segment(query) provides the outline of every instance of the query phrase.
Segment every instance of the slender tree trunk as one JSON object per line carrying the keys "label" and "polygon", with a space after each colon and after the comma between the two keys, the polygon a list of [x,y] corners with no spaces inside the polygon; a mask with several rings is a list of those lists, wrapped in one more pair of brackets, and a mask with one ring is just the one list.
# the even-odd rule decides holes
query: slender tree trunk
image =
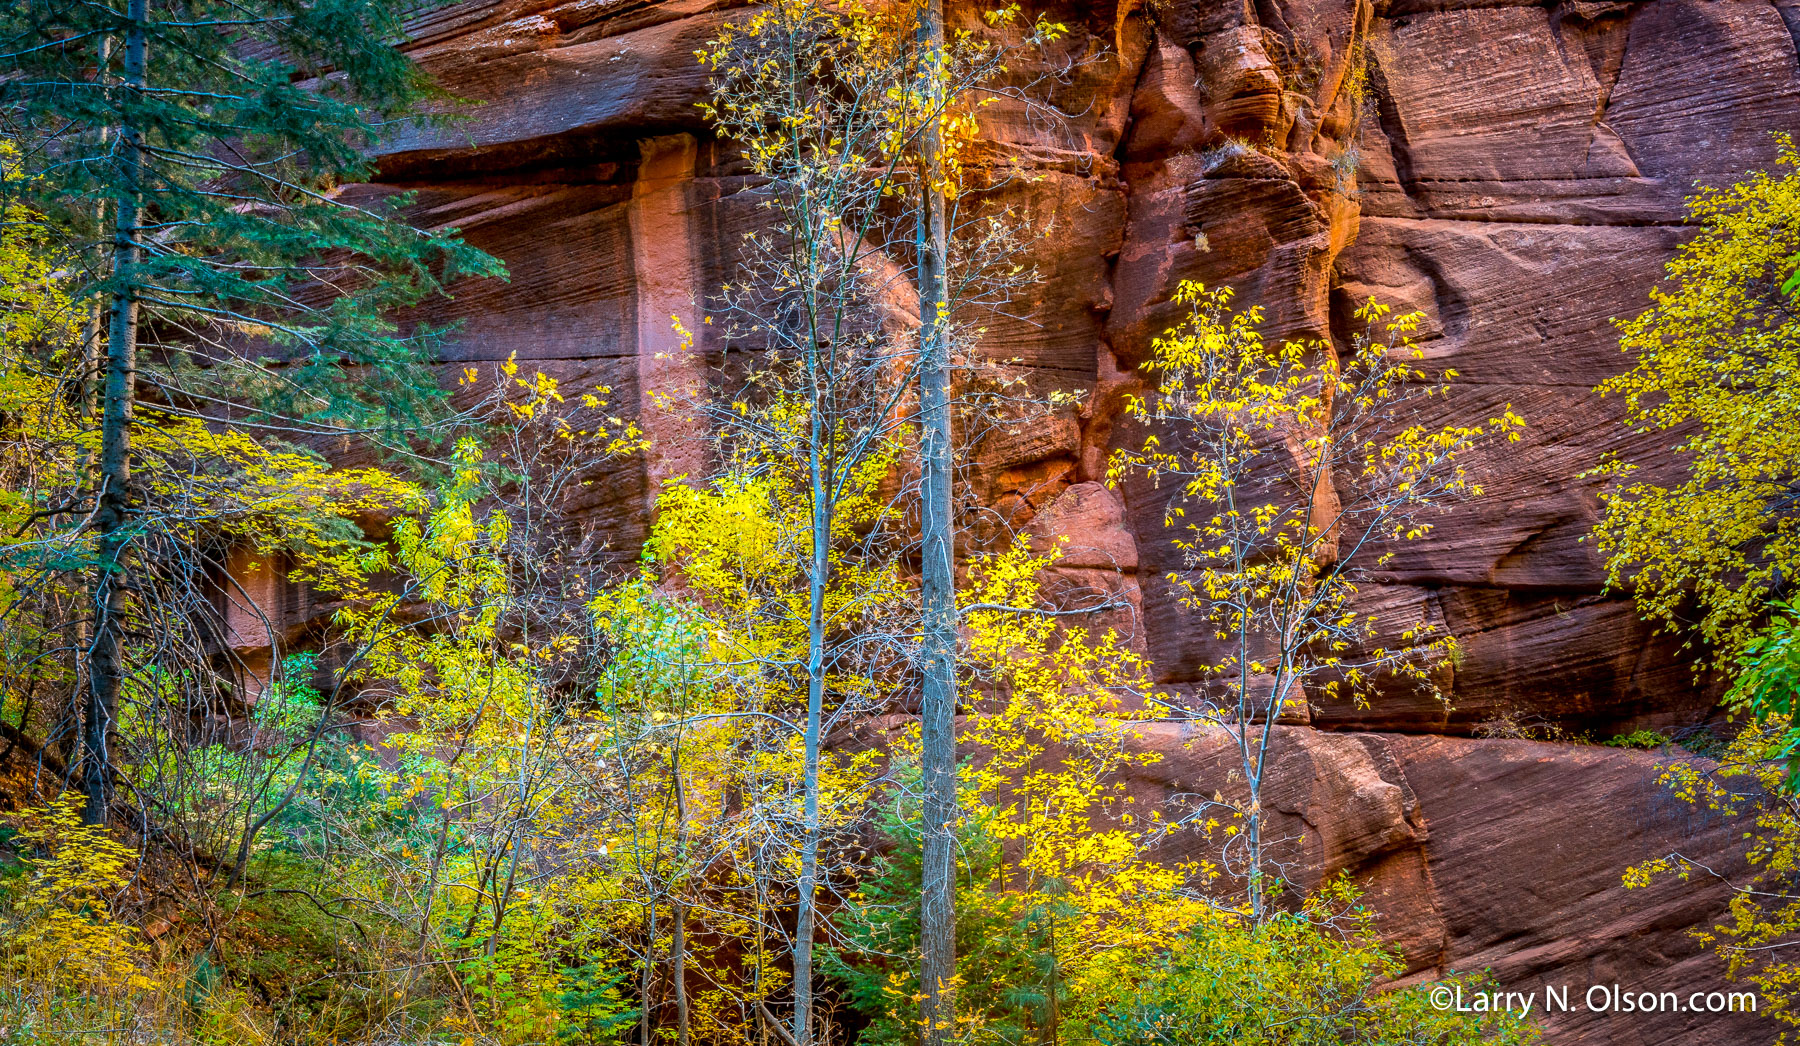
{"label": "slender tree trunk", "polygon": [[[101,410],[102,360],[109,329],[108,295],[97,293],[92,296],[84,329],[82,362],[79,381],[80,415],[84,423],[91,423]],[[109,271],[110,249],[99,242],[112,217],[111,202],[103,195],[95,202],[94,225],[96,246],[95,277],[104,277]],[[111,36],[101,36],[96,53],[97,81],[101,90],[108,90],[114,41]],[[99,153],[107,153],[113,139],[113,128],[104,126],[99,133]],[[83,473],[92,466],[91,455],[83,455]]]}
{"label": "slender tree trunk", "polygon": [[689,1046],[689,1004],[685,983],[687,906],[677,899],[672,905],[672,955],[671,974],[677,1013],[677,1036],[678,1046]]}
{"label": "slender tree trunk", "polygon": [[498,940],[504,928],[504,920],[510,905],[511,895],[517,890],[517,874],[519,866],[519,849],[522,843],[518,835],[510,831],[504,837],[509,850],[509,869],[504,888],[495,892],[493,903],[493,916],[489,935],[486,942],[484,951],[487,961],[487,982],[491,993],[496,982],[493,961],[497,953]]}
{"label": "slender tree trunk", "polygon": [[812,559],[809,583],[808,709],[804,740],[804,814],[801,869],[798,886],[797,932],[794,948],[794,1046],[811,1046],[813,1031],[812,951],[816,927],[816,895],[818,887],[819,809],[819,771],[825,672],[824,644],[825,634],[824,607],[828,580],[831,513],[828,504],[826,462],[828,431],[821,417],[822,406],[815,395],[811,435]]}
{"label": "slender tree trunk", "polygon": [[683,734],[678,733],[671,757],[671,768],[677,808],[678,828],[678,858],[672,893],[672,955],[671,974],[677,1013],[678,1046],[690,1046],[689,1019],[689,1002],[685,981],[687,949],[687,930],[688,909],[680,893],[687,867],[688,849],[688,813],[680,757]]}
{"label": "slender tree trunk", "polygon": [[[109,739],[121,690],[125,591],[121,560],[128,537],[130,426],[135,379],[138,309],[135,288],[140,257],[141,187],[144,167],[141,131],[127,123],[120,126],[117,149],[121,168],[116,202],[112,267],[115,286],[106,349],[106,374],[102,413],[99,487],[95,526],[99,536],[98,565],[94,594],[95,629],[90,660],[88,703],[83,722],[83,789],[86,799],[84,817],[88,824],[105,824],[111,800]],[[147,81],[147,0],[129,0],[121,90],[130,94],[141,92]]]}
{"label": "slender tree trunk", "polygon": [[[84,740],[79,733],[91,687],[90,641],[93,623],[87,613],[76,613],[69,622],[70,649],[74,651],[74,684],[67,698],[58,709],[48,740],[67,766],[74,764]],[[80,425],[84,432],[96,423],[100,415],[104,350],[108,338],[110,294],[96,293],[92,296],[83,332],[83,351],[78,384]],[[109,225],[111,210],[104,196],[95,205],[96,240]],[[103,84],[110,60],[111,38],[102,39],[98,52],[98,62]],[[76,475],[92,476],[96,460],[92,450],[83,450]],[[108,270],[109,246],[99,245],[95,262],[95,275],[102,278]],[[96,602],[96,588],[84,580],[85,596],[90,607]],[[101,134],[101,152],[105,150],[112,137],[109,128]]]}
{"label": "slender tree trunk", "polygon": [[918,41],[930,121],[922,137],[921,194],[917,231],[922,356],[919,367],[922,479],[921,516],[922,564],[921,588],[924,673],[922,700],[923,846],[921,905],[921,1041],[924,1046],[945,1046],[953,1033],[955,1017],[954,824],[957,818],[955,712],[957,687],[955,667],[956,620],[953,555],[952,450],[949,349],[946,329],[948,301],[946,200],[941,188],[943,171],[937,113],[942,104],[942,81],[935,64],[944,51],[942,0],[927,0],[921,5]]}
{"label": "slender tree trunk", "polygon": [[440,819],[429,870],[418,928],[419,942],[418,963],[423,968],[430,941],[431,920],[440,870],[447,851],[448,831],[453,807],[446,802],[441,802]]}
{"label": "slender tree trunk", "polygon": [[640,976],[640,1013],[639,1022],[640,1046],[652,1046],[652,1029],[651,1025],[652,993],[655,964],[654,960],[656,936],[658,931],[654,892],[646,909],[646,938],[644,958]]}

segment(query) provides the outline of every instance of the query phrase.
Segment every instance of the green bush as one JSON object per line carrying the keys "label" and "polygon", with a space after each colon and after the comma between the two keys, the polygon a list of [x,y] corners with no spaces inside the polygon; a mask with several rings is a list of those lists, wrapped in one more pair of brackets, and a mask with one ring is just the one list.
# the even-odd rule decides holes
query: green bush
{"label": "green bush", "polygon": [[1297,912],[1280,913],[1258,926],[1229,917],[1193,933],[1143,977],[1136,992],[1110,1006],[1092,1032],[1100,1046],[1306,1046],[1463,1046],[1474,1043],[1508,1046],[1538,1041],[1533,1025],[1506,1013],[1460,1013],[1433,1005],[1432,990],[1450,984],[1468,997],[1488,987],[1479,979],[1454,976],[1439,984],[1388,989],[1382,986],[1405,970],[1399,957],[1379,943],[1372,910],[1360,905],[1347,881],[1326,886]]}

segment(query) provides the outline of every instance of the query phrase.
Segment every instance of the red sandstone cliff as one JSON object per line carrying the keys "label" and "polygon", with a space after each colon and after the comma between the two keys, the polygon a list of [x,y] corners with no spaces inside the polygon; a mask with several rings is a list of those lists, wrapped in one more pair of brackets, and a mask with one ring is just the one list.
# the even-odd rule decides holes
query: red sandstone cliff
{"label": "red sandstone cliff", "polygon": [[[1105,453],[1134,434],[1114,425],[1119,395],[1172,315],[1164,300],[1181,278],[1234,284],[1242,302],[1264,304],[1277,334],[1325,336],[1368,294],[1426,313],[1428,358],[1462,373],[1448,408],[1483,415],[1510,401],[1531,423],[1526,443],[1479,463],[1491,497],[1457,512],[1401,560],[1372,603],[1443,622],[1467,648],[1450,681],[1451,708],[1399,698],[1319,709],[1312,727],[1293,727],[1276,799],[1308,876],[1346,868],[1362,879],[1418,972],[1491,967],[1507,989],[1617,982],[1634,991],[1714,987],[1719,966],[1685,936],[1723,906],[1718,891],[1701,885],[1623,892],[1622,868],[1672,845],[1717,855],[1730,831],[1658,793],[1655,757],[1605,748],[1471,737],[1477,725],[1505,716],[1539,717],[1600,735],[1696,722],[1712,699],[1621,599],[1605,595],[1588,531],[1596,511],[1593,483],[1575,477],[1628,438],[1591,387],[1622,366],[1607,318],[1635,312],[1681,234],[1681,200],[1695,182],[1729,180],[1773,155],[1768,130],[1800,130],[1800,0],[1583,0],[1531,5],[1501,0],[1106,0],[1051,4],[1076,30],[1070,52],[1098,56],[1053,95],[1060,125],[991,110],[990,134],[1044,176],[1009,190],[1008,204],[1055,230],[1036,260],[1044,276],[1020,322],[995,324],[994,340],[1044,384],[1089,393],[1085,408],[981,448],[984,501],[1009,525],[1080,536],[1064,566],[1072,581],[1117,589],[1139,608],[1132,621],[1169,684],[1192,680],[1203,647],[1160,575],[1173,563],[1146,490],[1099,485]],[[464,321],[447,363],[517,358],[565,379],[606,381],[635,398],[671,379],[669,315],[690,318],[724,271],[723,249],[755,215],[731,195],[742,180],[727,151],[708,140],[693,105],[705,84],[692,52],[738,4],[709,0],[470,0],[421,19],[418,54],[452,91],[487,103],[455,131],[402,135],[383,154],[383,180],[417,191],[427,219],[456,225],[510,266],[511,283],[465,288],[445,317]],[[1633,1044],[1755,1042],[1754,1026],[1722,1017],[1566,1015],[1549,1019],[1551,1042]],[[641,540],[650,490],[681,461],[616,465],[578,512],[622,550]],[[1145,736],[1170,756],[1140,783],[1147,793],[1211,789],[1221,774],[1207,738],[1160,725]]]}

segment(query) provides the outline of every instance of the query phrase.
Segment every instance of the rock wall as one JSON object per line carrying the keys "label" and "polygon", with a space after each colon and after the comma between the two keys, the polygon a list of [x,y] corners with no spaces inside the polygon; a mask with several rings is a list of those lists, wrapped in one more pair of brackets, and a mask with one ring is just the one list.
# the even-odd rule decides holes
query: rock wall
{"label": "rock wall", "polygon": [[[1578,474],[1630,439],[1591,387],[1623,365],[1607,320],[1635,312],[1681,235],[1681,201],[1697,181],[1727,181],[1774,155],[1769,130],[1800,130],[1800,0],[1482,0],[1050,0],[1050,12],[1076,29],[1065,56],[1090,58],[1050,94],[1060,122],[996,106],[987,116],[995,147],[1028,159],[1042,177],[1009,190],[1008,205],[1050,232],[1036,259],[1044,281],[991,336],[1042,384],[1086,393],[1084,407],[981,448],[981,512],[969,522],[1077,535],[1068,579],[1124,593],[1137,611],[1126,620],[1172,687],[1193,681],[1206,643],[1161,577],[1173,564],[1152,491],[1101,485],[1106,452],[1138,435],[1119,422],[1119,401],[1172,313],[1165,300],[1181,278],[1232,284],[1283,336],[1344,336],[1352,302],[1371,294],[1430,317],[1422,341],[1431,362],[1462,373],[1444,410],[1483,416],[1510,402],[1531,424],[1526,442],[1477,462],[1490,496],[1449,516],[1428,542],[1406,550],[1370,606],[1440,621],[1464,642],[1447,707],[1402,696],[1317,709],[1311,727],[1292,727],[1277,797],[1307,877],[1345,868],[1364,880],[1417,974],[1492,967],[1508,989],[1615,982],[1634,990],[1714,988],[1719,967],[1684,935],[1723,906],[1713,887],[1619,888],[1625,865],[1674,846],[1716,856],[1731,834],[1658,793],[1655,757],[1606,748],[1474,737],[1482,722],[1536,718],[1603,737],[1640,727],[1681,728],[1705,718],[1715,698],[1618,597],[1605,595],[1588,531],[1596,516],[1595,485]],[[518,358],[566,380],[604,381],[638,399],[681,377],[669,316],[689,321],[725,271],[725,249],[756,216],[733,196],[743,176],[694,111],[705,81],[692,53],[740,5],[710,0],[468,0],[420,18],[417,54],[457,94],[484,102],[464,125],[398,136],[381,155],[384,185],[416,191],[426,219],[454,225],[510,265],[511,283],[468,286],[438,318],[463,321],[446,366]],[[1551,1016],[1551,1042],[1628,1044],[1756,1042],[1756,1026],[1715,1016]],[[625,554],[642,539],[652,490],[693,463],[668,454],[608,469],[575,512]],[[1210,789],[1222,775],[1213,739],[1164,724],[1144,734],[1169,756],[1142,784],[1149,793]],[[973,18],[974,4],[951,3],[953,18]]]}

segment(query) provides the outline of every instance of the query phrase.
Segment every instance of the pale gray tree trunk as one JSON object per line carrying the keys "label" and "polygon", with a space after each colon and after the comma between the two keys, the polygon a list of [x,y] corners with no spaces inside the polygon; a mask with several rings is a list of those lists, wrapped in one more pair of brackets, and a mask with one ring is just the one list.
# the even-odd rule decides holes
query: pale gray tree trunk
{"label": "pale gray tree trunk", "polygon": [[[75,765],[84,739],[79,732],[91,686],[89,655],[93,621],[85,614],[76,614],[70,625],[75,661],[75,682],[68,700],[57,712],[58,722],[52,733],[66,765]],[[83,332],[83,353],[79,375],[80,421],[83,430],[96,423],[101,413],[104,360],[109,333],[110,294],[95,293],[91,298]],[[103,35],[97,49],[97,81],[104,90],[109,81],[113,39]],[[97,241],[112,221],[110,202],[104,195],[95,203],[95,232]],[[96,243],[95,273],[98,277],[110,272],[110,246]],[[92,476],[96,460],[91,448],[82,451],[77,476]],[[111,127],[102,127],[99,137],[100,153],[108,151],[114,134]],[[92,606],[97,590],[90,586],[85,595]]]}
{"label": "pale gray tree trunk", "polygon": [[678,844],[677,873],[672,894],[672,956],[671,971],[672,985],[677,1014],[677,1046],[690,1046],[690,1020],[689,999],[686,986],[687,932],[688,908],[681,893],[688,860],[689,818],[681,761],[681,746],[684,741],[684,733],[678,733],[671,755],[672,784],[676,800],[678,824]]}
{"label": "pale gray tree trunk", "polygon": [[643,964],[640,973],[639,1033],[640,1046],[653,1046],[652,1011],[652,992],[655,972],[656,936],[658,932],[655,897],[653,892],[647,902],[645,919],[646,939]]}
{"label": "pale gray tree trunk", "polygon": [[830,568],[829,554],[832,522],[825,442],[830,437],[816,391],[818,366],[814,360],[815,388],[811,425],[810,460],[812,519],[811,565],[809,583],[808,705],[804,736],[804,794],[802,858],[798,887],[797,923],[793,957],[794,975],[794,1046],[811,1046],[813,1039],[813,941],[816,931],[817,910],[820,788],[819,772],[825,674],[825,631],[824,608]]}
{"label": "pale gray tree trunk", "polygon": [[953,470],[949,348],[946,327],[948,305],[946,200],[940,189],[943,171],[936,114],[943,104],[941,80],[933,65],[944,50],[942,0],[928,0],[921,6],[918,39],[927,92],[925,103],[931,121],[922,135],[920,203],[917,230],[921,332],[919,383],[921,467],[921,596],[924,673],[921,714],[923,786],[921,920],[921,1039],[923,1046],[944,1046],[953,1034],[955,1014],[954,822],[957,816],[955,714],[957,686],[955,666],[956,624],[953,525]]}

